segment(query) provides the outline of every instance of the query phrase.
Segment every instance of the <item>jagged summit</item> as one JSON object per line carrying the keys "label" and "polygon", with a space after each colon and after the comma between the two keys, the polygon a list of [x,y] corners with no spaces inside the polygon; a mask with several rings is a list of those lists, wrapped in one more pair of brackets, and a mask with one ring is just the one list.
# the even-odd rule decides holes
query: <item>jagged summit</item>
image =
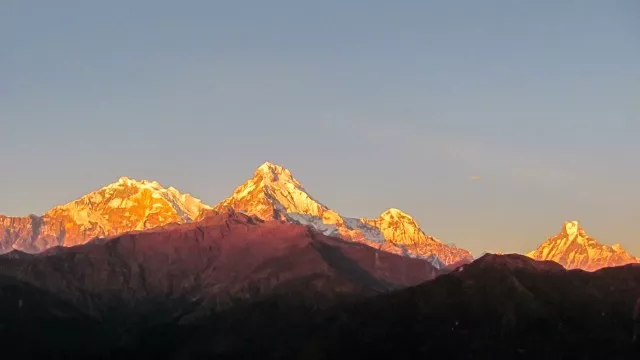
{"label": "jagged summit", "polygon": [[[256,169],[255,173],[266,174],[276,177],[279,175],[285,175],[292,179],[291,172],[286,168],[281,165],[278,165],[274,163],[267,161],[261,165]],[[273,179],[276,180],[278,179]]]}
{"label": "jagged summit", "polygon": [[265,162],[255,170],[253,178],[254,183],[260,183],[267,186],[288,189],[295,188],[305,193],[306,191],[303,186],[292,174],[290,170],[280,165],[269,162]]}
{"label": "jagged summit", "polygon": [[542,243],[539,248],[526,255],[537,260],[551,260],[559,263],[569,269],[573,269],[577,268],[592,271],[605,267],[625,265],[626,264],[640,262],[640,259],[630,255],[624,250],[620,244],[616,244],[612,246],[602,244],[588,235],[579,222],[574,220],[564,222],[562,229],[558,234]]}
{"label": "jagged summit", "polygon": [[230,208],[265,219],[275,219],[303,224],[311,226],[327,235],[336,236],[362,243],[390,252],[425,257],[436,257],[443,262],[447,264],[471,257],[471,254],[463,250],[443,244],[436,239],[425,234],[411,216],[395,208],[386,209],[377,219],[351,218],[345,217],[313,198],[287,168],[270,162],[266,162],[257,168],[252,177],[235,189],[231,196],[213,208],[217,211],[221,211],[225,208]]}
{"label": "jagged summit", "polygon": [[[138,180],[123,176],[118,181],[103,187],[69,203],[55,207],[52,211],[58,209],[63,209],[75,211],[82,209],[89,213],[111,209],[131,208],[137,205],[150,205],[156,207],[167,206],[177,213],[181,220],[186,222],[194,220],[202,211],[212,209],[200,200],[187,193],[182,193],[174,187],[166,188],[156,181],[144,180]],[[155,212],[151,208],[149,212]]]}
{"label": "jagged summit", "polygon": [[412,216],[396,208],[389,208],[380,214],[379,219],[385,219],[388,221],[397,221],[411,223],[416,223]]}
{"label": "jagged summit", "polygon": [[288,170],[283,166],[269,161],[266,161],[258,167],[256,171],[262,171],[267,170],[271,171],[271,170],[284,172],[284,170]]}
{"label": "jagged summit", "polygon": [[562,228],[561,233],[565,234],[566,235],[572,239],[579,235],[580,236],[586,236],[586,232],[585,231],[577,220],[573,220],[571,221],[565,221]]}
{"label": "jagged summit", "polygon": [[231,196],[214,207],[214,209],[219,210],[228,207],[258,216],[264,219],[275,219],[286,220],[285,213],[306,214],[314,216],[320,216],[329,209],[311,197],[298,180],[294,178],[289,170],[281,166],[266,162],[256,169],[252,177],[234,190]]}
{"label": "jagged summit", "polygon": [[411,216],[396,208],[390,208],[386,210],[381,214],[381,217],[406,217],[411,218]]}
{"label": "jagged summit", "polygon": [[[125,176],[121,176],[117,181],[106,186],[103,188],[112,188],[124,186],[128,186],[149,187],[150,189],[161,190],[165,188],[162,185],[156,181],[148,180],[139,180]],[[169,189],[175,189],[174,187],[169,187]]]}

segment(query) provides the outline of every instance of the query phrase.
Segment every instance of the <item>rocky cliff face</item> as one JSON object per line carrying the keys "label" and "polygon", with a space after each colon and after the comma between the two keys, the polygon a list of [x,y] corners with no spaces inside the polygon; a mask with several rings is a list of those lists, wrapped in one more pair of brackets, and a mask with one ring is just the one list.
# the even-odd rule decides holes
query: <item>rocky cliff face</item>
{"label": "rocky cliff face", "polygon": [[32,215],[25,217],[12,217],[0,216],[0,253],[8,252],[15,248],[30,252],[34,252],[62,244],[63,240],[59,237],[63,235],[59,230],[53,229],[46,223],[43,217]]}

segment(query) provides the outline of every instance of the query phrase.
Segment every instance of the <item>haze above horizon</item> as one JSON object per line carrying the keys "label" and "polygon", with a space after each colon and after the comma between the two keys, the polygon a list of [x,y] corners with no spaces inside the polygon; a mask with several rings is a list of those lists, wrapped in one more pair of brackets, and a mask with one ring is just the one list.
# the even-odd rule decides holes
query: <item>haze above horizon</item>
{"label": "haze above horizon", "polygon": [[156,181],[195,195],[211,206],[225,198],[265,160],[286,166],[314,197],[345,215],[371,217],[392,206],[413,215],[427,233],[477,253],[484,251],[527,252],[558,231],[565,220],[580,220],[589,234],[606,244],[621,243],[630,253],[640,257],[640,237],[633,229],[640,215],[640,193],[637,189],[640,121],[640,3],[633,1],[467,1],[451,2],[326,1],[311,4],[294,1],[255,2],[152,1],[93,3],[79,1],[29,2],[8,0],[0,12],[0,79],[0,163],[0,215],[39,214],[125,176]]}

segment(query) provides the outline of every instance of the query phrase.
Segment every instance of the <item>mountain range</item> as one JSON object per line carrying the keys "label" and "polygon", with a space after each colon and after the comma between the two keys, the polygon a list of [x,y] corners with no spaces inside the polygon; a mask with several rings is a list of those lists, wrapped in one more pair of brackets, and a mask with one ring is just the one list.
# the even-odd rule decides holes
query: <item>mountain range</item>
{"label": "mountain range", "polygon": [[[474,258],[469,251],[445,243],[423,231],[413,217],[396,208],[388,208],[376,218],[346,217],[316,200],[286,168],[267,161],[256,169],[252,177],[236,188],[230,196],[214,206],[205,205],[202,201],[173,187],[165,188],[157,182],[144,180],[140,181],[124,177],[115,182],[67,204],[55,207],[41,216],[14,217],[0,216],[0,254],[16,250],[28,253],[37,253],[58,246],[72,246],[86,243],[94,238],[108,238],[126,233],[156,228],[163,225],[193,223],[213,213],[225,212],[229,209],[265,220],[273,220],[309,226],[325,235],[363,244],[385,252],[427,260],[438,269],[470,262]],[[626,252],[620,245],[609,246],[601,244],[587,235],[577,222],[567,222],[559,234],[547,240],[538,248],[526,255],[538,260],[553,260],[570,269],[577,268],[592,270],[640,261]]]}
{"label": "mountain range", "polygon": [[[528,256],[516,254],[486,254],[474,260],[469,253],[425,234],[411,216],[391,207],[375,219],[345,217],[314,199],[287,169],[267,162],[256,170],[251,178],[216,206],[208,206],[192,196],[153,182],[125,178],[38,217],[2,218],[4,254],[0,255],[0,339],[26,358],[175,359],[212,358],[237,359],[369,359],[373,357],[422,358],[440,354],[453,359],[484,358],[507,359],[635,359],[640,355],[640,266],[635,259],[618,246],[608,247],[591,239],[577,222],[566,222],[561,231]],[[591,271],[567,270],[580,267]]]}

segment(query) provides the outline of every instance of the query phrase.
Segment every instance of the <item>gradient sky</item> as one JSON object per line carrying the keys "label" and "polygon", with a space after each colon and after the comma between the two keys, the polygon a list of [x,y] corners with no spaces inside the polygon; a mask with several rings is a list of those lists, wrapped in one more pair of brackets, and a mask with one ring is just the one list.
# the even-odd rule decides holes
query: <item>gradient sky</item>
{"label": "gradient sky", "polygon": [[479,254],[483,251],[525,252],[559,231],[564,220],[578,219],[590,234],[606,244],[620,243],[640,257],[640,158],[640,4],[637,0],[459,1],[347,1],[241,1],[43,1],[2,0],[0,14],[0,213],[11,215],[39,214],[125,176],[155,180],[190,193],[213,205],[253,174],[254,168],[267,160],[287,166],[313,196],[347,216],[376,216],[388,207],[397,207],[415,216],[426,232]]}

